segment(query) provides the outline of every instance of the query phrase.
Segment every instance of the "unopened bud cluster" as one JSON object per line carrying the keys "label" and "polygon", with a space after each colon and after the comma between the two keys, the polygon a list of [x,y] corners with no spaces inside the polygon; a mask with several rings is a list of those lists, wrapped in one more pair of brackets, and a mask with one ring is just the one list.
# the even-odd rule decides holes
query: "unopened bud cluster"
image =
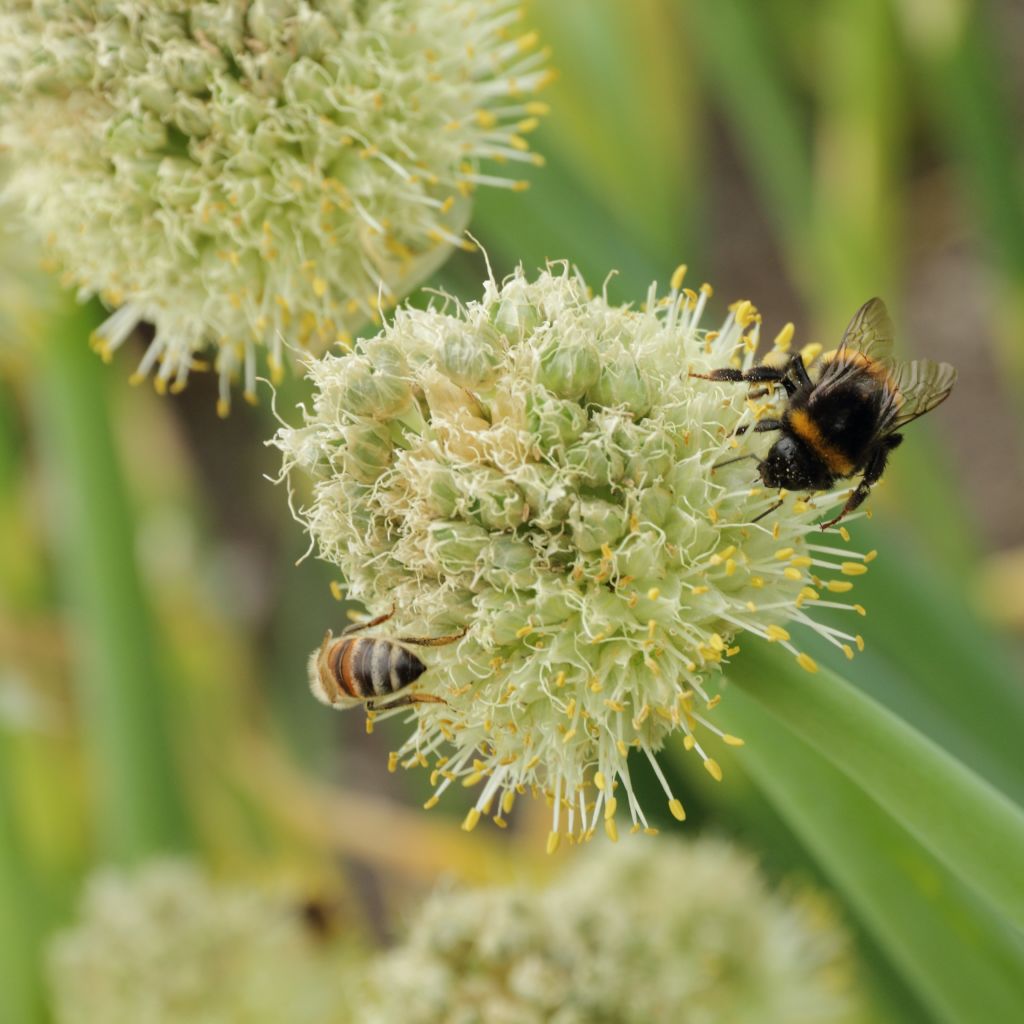
{"label": "unopened bud cluster", "polygon": [[[664,300],[652,288],[642,310],[616,306],[593,294],[570,268],[555,266],[531,281],[520,271],[501,284],[487,282],[482,300],[461,306],[450,300],[427,310],[400,308],[379,335],[349,354],[311,362],[316,395],[302,425],[278,433],[287,471],[301,470],[313,479],[313,499],[300,513],[321,555],[340,569],[349,595],[379,614],[395,606],[394,635],[432,635],[468,630],[459,643],[429,651],[429,669],[418,685],[446,702],[415,706],[416,729],[391,761],[430,769],[436,788],[431,806],[452,783],[481,787],[465,828],[489,813],[502,826],[517,793],[536,787],[552,801],[551,849],[563,834],[588,838],[600,824],[614,839],[617,807],[625,810],[636,830],[649,825],[631,784],[629,753],[635,749],[650,759],[675,818],[686,816],[654,757],[671,737],[696,752],[714,779],[722,776],[713,745],[740,743],[712,721],[721,669],[744,636],[781,644],[810,672],[817,666],[789,634],[790,623],[813,629],[851,655],[860,638],[814,621],[816,606],[862,609],[828,598],[848,590],[867,559],[842,548],[814,545],[816,519],[847,492],[794,500],[765,518],[779,496],[760,487],[753,462],[735,456],[762,449],[767,439],[748,430],[771,405],[771,396],[747,400],[744,387],[691,379],[688,372],[752,363],[761,319],[749,302],[736,303],[717,332],[699,327],[711,289],[683,290],[680,270]],[[788,347],[793,329],[786,327],[778,342]]]}
{"label": "unopened bud cluster", "polygon": [[11,163],[10,195],[24,205],[74,285],[118,309],[95,335],[96,346],[107,357],[145,320],[156,330],[137,374],[154,373],[158,390],[183,388],[198,350],[212,345],[225,412],[233,378],[242,377],[247,397],[254,396],[257,347],[269,347],[272,373],[282,366],[282,341],[320,351],[348,334],[423,280],[460,241],[477,185],[520,188],[521,180],[481,170],[480,160],[539,162],[523,139],[544,107],[528,99],[548,78],[533,35],[515,29],[520,13],[508,0],[373,0],[319,4],[300,0],[123,0],[13,0],[0,16],[0,141]]}

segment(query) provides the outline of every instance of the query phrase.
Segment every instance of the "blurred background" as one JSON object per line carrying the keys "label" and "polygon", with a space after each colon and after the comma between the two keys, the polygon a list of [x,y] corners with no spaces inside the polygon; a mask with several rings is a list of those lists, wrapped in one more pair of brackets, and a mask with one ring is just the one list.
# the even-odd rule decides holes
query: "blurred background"
{"label": "blurred background", "polygon": [[[853,535],[854,547],[881,553],[859,589],[867,651],[850,664],[808,648],[1016,801],[1024,799],[1020,738],[1024,717],[1024,349],[1024,8],[1011,0],[715,0],[561,0],[528,8],[561,76],[543,97],[553,108],[532,143],[548,160],[524,195],[481,191],[471,226],[498,275],[566,257],[597,287],[613,269],[610,297],[635,303],[683,262],[691,285],[710,280],[717,312],[746,297],[762,311],[768,337],[793,320],[798,341],[834,345],[853,310],[874,294],[888,301],[902,354],[945,359],[960,368],[959,385],[942,409],[913,426]],[[275,452],[262,444],[276,428],[269,401],[216,419],[215,382],[195,373],[185,394],[169,399],[126,383],[145,339],[106,368],[85,344],[102,311],[73,305],[30,261],[19,239],[5,238],[0,289],[0,938],[0,1020],[45,1020],[38,955],[47,935],[71,918],[82,879],[99,864],[135,862],[157,851],[194,852],[225,877],[288,877],[298,890],[336,903],[346,928],[386,943],[416,895],[443,875],[479,880],[545,875],[546,808],[522,800],[509,832],[462,832],[459,794],[426,815],[427,778],[385,769],[403,727],[393,722],[367,736],[362,714],[331,714],[308,696],[304,660],[326,630],[344,624],[346,609],[331,596],[331,569],[304,555],[308,540],[290,517]],[[1012,994],[1020,936],[987,931],[972,903],[895,822],[781,726],[756,722],[756,709],[735,693],[734,714],[760,741],[729,757],[722,787],[669,760],[691,818],[673,832],[737,836],[776,878],[808,878],[831,890],[857,937],[876,1018],[883,1021],[1010,1020],[990,1012]],[[478,296],[486,268],[480,255],[459,253],[432,283],[467,299]],[[277,411],[292,422],[308,388],[292,378],[277,393]]]}

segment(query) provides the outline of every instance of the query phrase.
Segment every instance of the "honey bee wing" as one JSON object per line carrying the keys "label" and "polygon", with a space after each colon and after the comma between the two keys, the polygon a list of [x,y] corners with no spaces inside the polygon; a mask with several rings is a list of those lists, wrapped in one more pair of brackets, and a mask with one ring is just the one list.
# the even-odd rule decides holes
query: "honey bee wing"
{"label": "honey bee wing", "polygon": [[896,395],[895,407],[891,418],[886,425],[886,432],[898,429],[934,408],[949,396],[957,380],[957,371],[951,364],[923,359],[901,363],[893,373]]}
{"label": "honey bee wing", "polygon": [[876,297],[863,304],[852,317],[835,352],[822,357],[822,366],[817,383],[819,388],[830,388],[864,372],[864,361],[851,358],[851,353],[859,353],[871,361],[887,367],[894,361],[892,356],[894,329],[884,302]]}

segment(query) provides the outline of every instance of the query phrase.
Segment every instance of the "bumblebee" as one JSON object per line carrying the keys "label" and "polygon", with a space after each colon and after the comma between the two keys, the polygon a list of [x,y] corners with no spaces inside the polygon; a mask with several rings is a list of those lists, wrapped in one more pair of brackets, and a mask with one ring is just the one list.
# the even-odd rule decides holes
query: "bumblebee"
{"label": "bumblebee", "polygon": [[823,531],[834,525],[863,503],[885,469],[890,452],[902,442],[901,428],[947,399],[957,379],[957,370],[949,364],[923,360],[900,362],[892,356],[893,328],[884,303],[876,297],[863,305],[853,316],[836,351],[821,357],[812,380],[799,352],[780,368],[760,364],[746,371],[728,368],[692,375],[707,380],[758,383],[785,389],[786,403],[781,418],[759,420],[752,429],[756,432],[779,431],[780,435],[759,465],[759,476],[766,486],[793,490],[826,491],[838,480],[862,475],[838,516],[820,525]]}
{"label": "bumblebee", "polygon": [[[392,618],[394,611],[393,607],[390,612],[367,621],[353,624],[342,631],[337,638],[328,629],[320,647],[311,654],[308,667],[310,688],[314,696],[323,703],[334,706],[349,707],[361,704],[371,711],[388,710],[416,703],[445,703],[442,698],[428,694],[400,693],[419,679],[428,668],[407,645],[441,646],[458,641],[466,632],[433,638],[405,637],[394,639],[374,637],[358,637],[353,634],[378,626]],[[399,693],[398,699],[389,699]]]}

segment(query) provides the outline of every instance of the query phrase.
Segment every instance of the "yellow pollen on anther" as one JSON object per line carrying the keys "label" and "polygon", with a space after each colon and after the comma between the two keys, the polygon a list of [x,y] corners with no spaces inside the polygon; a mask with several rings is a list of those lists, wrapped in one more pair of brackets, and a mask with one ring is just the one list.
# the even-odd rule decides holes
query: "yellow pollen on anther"
{"label": "yellow pollen on anther", "polygon": [[522,639],[529,635],[533,632],[534,627],[528,624],[520,628],[515,635],[517,639]]}
{"label": "yellow pollen on anther", "polygon": [[604,822],[604,826],[607,837],[613,842],[618,842],[618,836],[617,825],[614,818],[605,818]]}
{"label": "yellow pollen on anther", "polygon": [[439,798],[437,795],[433,795],[424,803],[423,807],[425,810],[429,810],[436,806],[439,802]]}
{"label": "yellow pollen on anther", "polygon": [[688,269],[686,264],[680,264],[673,273],[671,279],[670,284],[672,291],[678,291],[682,286]]}
{"label": "yellow pollen on anther", "polygon": [[731,734],[723,734],[722,739],[727,745],[735,747],[741,747],[745,745],[745,741],[741,738]]}
{"label": "yellow pollen on anther", "polygon": [[398,762],[398,753],[394,751],[389,753],[387,767],[389,772],[393,773],[397,770]]}
{"label": "yellow pollen on anther", "polygon": [[481,816],[481,811],[474,807],[470,809],[466,815],[461,827],[465,831],[469,832],[473,830],[479,821]]}
{"label": "yellow pollen on anther", "polygon": [[684,746],[684,750],[688,752],[694,749],[696,742],[695,738],[691,735],[687,734],[684,738],[683,744]]}
{"label": "yellow pollen on anther", "polygon": [[862,636],[859,634],[855,636],[855,642],[859,651],[863,652],[864,648],[864,641]]}
{"label": "yellow pollen on anther", "polygon": [[853,576],[863,575],[868,571],[867,566],[861,563],[855,562],[842,562],[840,570],[844,575]]}
{"label": "yellow pollen on anther", "polygon": [[848,644],[843,644],[842,649],[844,654],[849,660],[853,660],[854,656],[854,653],[852,649]]}
{"label": "yellow pollen on anther", "polygon": [[603,791],[605,787],[605,778],[602,772],[598,771],[594,775],[594,785],[599,791]]}
{"label": "yellow pollen on anther", "polygon": [[775,558],[781,561],[786,560],[793,556],[795,553],[795,549],[791,547],[786,547],[775,552]]}
{"label": "yellow pollen on anther", "polygon": [[766,638],[770,641],[787,641],[791,638],[787,630],[778,625],[772,624],[767,627],[766,632]]}
{"label": "yellow pollen on anther", "polygon": [[787,351],[790,347],[793,338],[795,333],[795,328],[793,323],[787,322],[776,336],[773,343],[773,347],[781,351]]}
{"label": "yellow pollen on anther", "polygon": [[823,346],[819,343],[811,343],[802,348],[800,354],[805,364],[810,364],[820,355],[823,350]]}
{"label": "yellow pollen on anther", "polygon": [[679,799],[675,798],[670,800],[668,805],[671,813],[678,821],[684,821],[686,817],[685,811],[682,804]]}
{"label": "yellow pollen on anther", "polygon": [[848,543],[850,540],[850,536],[849,532],[846,527],[842,526],[838,526],[838,531],[843,540]]}
{"label": "yellow pollen on anther", "polygon": [[606,803],[604,811],[604,818],[607,820],[613,818],[617,809],[617,799],[614,797],[610,797]]}
{"label": "yellow pollen on anther", "polygon": [[709,775],[717,781],[721,781],[723,776],[722,771],[718,763],[713,759],[709,759],[704,760],[703,764]]}
{"label": "yellow pollen on anther", "polygon": [[337,602],[343,600],[343,594],[340,582],[332,580],[329,586],[332,596]]}
{"label": "yellow pollen on anther", "polygon": [[559,832],[551,831],[548,836],[546,846],[546,851],[548,855],[554,854],[560,845],[561,836]]}
{"label": "yellow pollen on anther", "polygon": [[810,673],[816,673],[818,669],[817,663],[808,654],[801,652],[796,659],[798,664],[806,671]]}
{"label": "yellow pollen on anther", "polygon": [[783,571],[783,575],[787,578],[796,581],[800,581],[803,577],[799,569],[790,566]]}
{"label": "yellow pollen on anther", "polygon": [[876,559],[878,555],[878,551],[873,549],[864,555],[863,561],[866,563],[869,563]]}
{"label": "yellow pollen on anther", "polygon": [[835,580],[830,580],[825,583],[826,588],[833,593],[844,593],[853,589],[853,583],[847,581]]}

